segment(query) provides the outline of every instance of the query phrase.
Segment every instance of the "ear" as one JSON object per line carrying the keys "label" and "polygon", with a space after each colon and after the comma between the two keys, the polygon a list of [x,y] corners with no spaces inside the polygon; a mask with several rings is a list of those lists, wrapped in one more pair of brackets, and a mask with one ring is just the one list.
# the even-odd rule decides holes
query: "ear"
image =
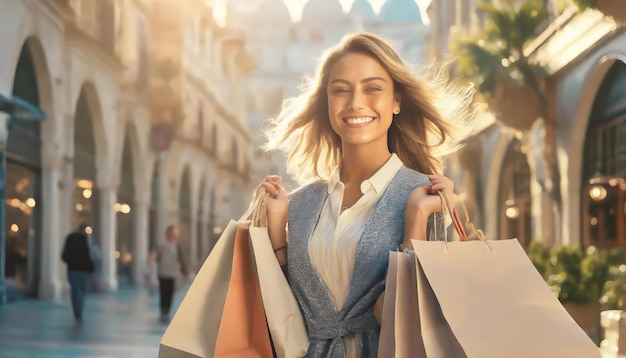
{"label": "ear", "polygon": [[394,114],[398,114],[400,112],[401,104],[401,95],[396,93],[394,96],[393,111]]}

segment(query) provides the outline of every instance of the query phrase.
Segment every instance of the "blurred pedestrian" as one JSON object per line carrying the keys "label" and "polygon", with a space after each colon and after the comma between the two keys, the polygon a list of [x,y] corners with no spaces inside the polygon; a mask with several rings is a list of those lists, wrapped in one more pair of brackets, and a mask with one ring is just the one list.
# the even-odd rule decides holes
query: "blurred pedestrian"
{"label": "blurred pedestrian", "polygon": [[86,223],[81,223],[76,231],[69,234],[66,238],[62,254],[62,259],[67,265],[67,273],[68,279],[71,289],[71,301],[76,325],[80,325],[82,321],[85,298],[91,281],[91,278],[95,270],[94,258],[92,256],[92,245],[88,231],[89,225]]}
{"label": "blurred pedestrian", "polygon": [[168,323],[170,318],[170,311],[175,287],[176,279],[187,273],[180,246],[178,244],[178,231],[175,226],[171,225],[166,228],[166,242],[160,245],[157,250],[157,263],[160,298],[160,308],[161,312],[160,321],[164,323]]}

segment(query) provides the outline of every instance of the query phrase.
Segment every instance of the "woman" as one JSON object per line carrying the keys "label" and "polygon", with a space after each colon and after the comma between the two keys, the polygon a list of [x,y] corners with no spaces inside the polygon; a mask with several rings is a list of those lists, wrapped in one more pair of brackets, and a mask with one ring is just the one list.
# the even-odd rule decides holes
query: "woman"
{"label": "woman", "polygon": [[380,327],[376,317],[384,288],[389,252],[410,247],[410,239],[425,239],[428,217],[441,207],[436,191],[453,192],[452,182],[439,174],[443,171],[437,156],[453,149],[450,138],[461,139],[466,134],[451,122],[444,120],[435,103],[446,109],[451,118],[467,118],[471,98],[469,90],[450,92],[440,80],[430,87],[413,75],[390,45],[376,35],[365,33],[350,34],[326,53],[313,80],[298,98],[288,100],[269,131],[267,149],[282,149],[288,154],[288,171],[304,185],[288,196],[278,176],[267,176],[257,192],[265,191],[269,234],[279,262],[287,265],[289,281],[305,318],[310,341],[307,357],[376,357]]}

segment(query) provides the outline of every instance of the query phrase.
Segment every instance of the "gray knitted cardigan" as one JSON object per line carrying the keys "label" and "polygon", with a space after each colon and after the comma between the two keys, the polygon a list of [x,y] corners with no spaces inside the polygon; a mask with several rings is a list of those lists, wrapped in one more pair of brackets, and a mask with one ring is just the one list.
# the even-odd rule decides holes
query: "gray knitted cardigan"
{"label": "gray knitted cardigan", "polygon": [[303,187],[292,194],[289,203],[288,229],[289,233],[288,262],[288,272],[290,284],[304,316],[310,341],[307,357],[316,358],[328,357],[337,358],[345,357],[345,348],[341,337],[354,334],[358,339],[362,358],[377,357],[380,328],[374,316],[374,304],[384,289],[390,251],[397,251],[403,240],[404,232],[404,212],[408,196],[417,187],[430,184],[428,177],[422,173],[403,167],[396,174],[381,197],[368,221],[358,244],[357,253],[350,290],[343,308],[339,311],[335,310],[331,297],[325,285],[311,264],[308,253],[308,241],[319,219],[324,202],[328,196],[326,183],[319,181]]}

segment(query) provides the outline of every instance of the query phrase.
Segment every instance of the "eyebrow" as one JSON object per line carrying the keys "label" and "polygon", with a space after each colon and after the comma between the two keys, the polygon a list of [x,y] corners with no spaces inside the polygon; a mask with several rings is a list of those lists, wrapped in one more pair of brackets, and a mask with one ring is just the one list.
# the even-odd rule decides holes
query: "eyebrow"
{"label": "eyebrow", "polygon": [[[384,78],[380,77],[368,77],[370,78],[366,78],[360,81],[362,83],[366,83],[371,82],[377,80],[384,81],[382,82],[387,82]],[[343,83],[350,84],[350,82],[346,80],[342,79],[335,79],[331,81],[330,84],[337,83]]]}

